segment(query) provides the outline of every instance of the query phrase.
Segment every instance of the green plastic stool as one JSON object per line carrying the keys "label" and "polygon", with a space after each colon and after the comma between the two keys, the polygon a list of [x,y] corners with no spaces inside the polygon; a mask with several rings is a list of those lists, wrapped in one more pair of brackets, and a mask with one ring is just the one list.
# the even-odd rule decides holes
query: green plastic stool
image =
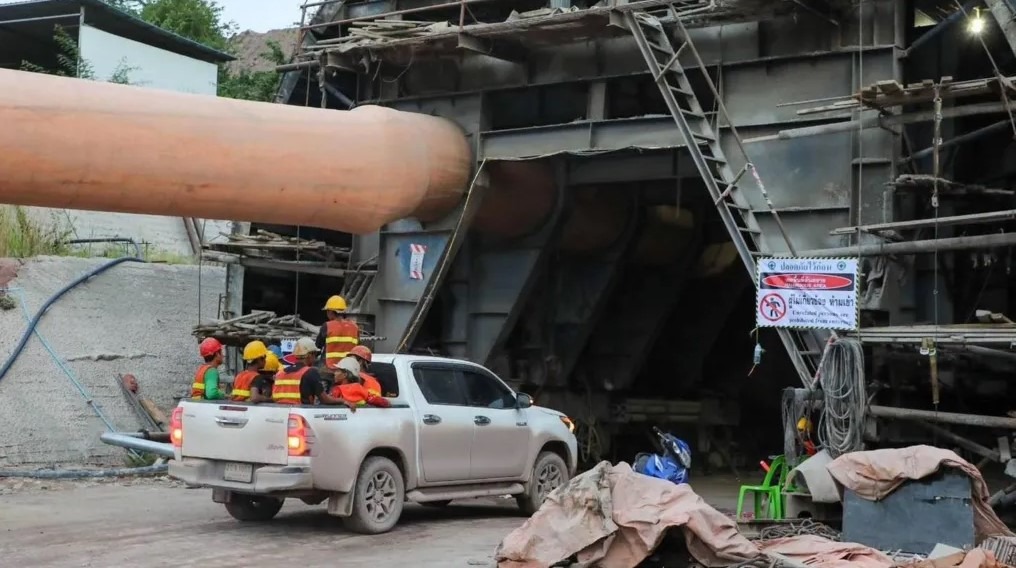
{"label": "green plastic stool", "polygon": [[762,519],[762,503],[765,498],[768,502],[768,519],[779,520],[783,518],[783,501],[782,488],[786,480],[787,468],[784,456],[780,455],[773,458],[768,471],[761,485],[745,485],[740,487],[736,514],[738,519],[742,519],[745,494],[752,493],[755,519]]}

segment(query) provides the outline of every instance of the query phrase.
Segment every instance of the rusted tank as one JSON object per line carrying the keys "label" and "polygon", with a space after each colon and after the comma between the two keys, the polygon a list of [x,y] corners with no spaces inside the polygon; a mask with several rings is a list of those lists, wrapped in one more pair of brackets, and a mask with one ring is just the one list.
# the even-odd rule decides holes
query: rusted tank
{"label": "rusted tank", "polygon": [[519,238],[530,234],[542,227],[555,205],[558,193],[553,170],[545,161],[503,161],[489,162],[485,165],[489,178],[489,188],[473,222],[473,227],[482,234],[505,239]]}
{"label": "rusted tank", "polygon": [[606,187],[588,187],[578,189],[574,192],[572,209],[562,229],[559,247],[564,251],[578,255],[600,252],[615,243],[623,234],[629,219],[632,203],[630,197],[622,189]]}
{"label": "rusted tank", "polygon": [[371,232],[396,219],[414,216],[426,221],[441,217],[454,207],[467,187],[472,158],[470,149],[460,129],[445,119],[373,106],[342,112],[217,98],[5,70],[0,70],[0,203],[312,226],[359,234]]}

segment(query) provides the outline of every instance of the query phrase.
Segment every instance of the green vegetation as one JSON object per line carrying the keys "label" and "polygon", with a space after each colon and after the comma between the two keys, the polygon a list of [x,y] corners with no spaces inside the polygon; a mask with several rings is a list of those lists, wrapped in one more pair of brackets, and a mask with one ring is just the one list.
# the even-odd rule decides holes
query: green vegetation
{"label": "green vegetation", "polygon": [[124,459],[125,467],[134,468],[148,467],[154,465],[158,458],[156,454],[146,452],[136,453],[131,453],[129,452],[125,454]]}
{"label": "green vegetation", "polygon": [[[23,61],[20,70],[93,80],[97,79],[94,69],[90,62],[81,57],[80,50],[74,38],[64,30],[62,26],[56,25],[53,38],[58,50],[56,55],[57,65],[55,69],[49,69],[28,61]],[[128,65],[122,59],[109,78],[104,79],[108,82],[120,84],[131,84],[130,73],[137,69]]]}
{"label": "green vegetation", "polygon": [[19,206],[0,206],[0,257],[24,258],[41,255],[67,255],[70,251],[65,242],[72,236],[73,230],[54,217],[54,222],[49,224],[30,217],[26,209]]}

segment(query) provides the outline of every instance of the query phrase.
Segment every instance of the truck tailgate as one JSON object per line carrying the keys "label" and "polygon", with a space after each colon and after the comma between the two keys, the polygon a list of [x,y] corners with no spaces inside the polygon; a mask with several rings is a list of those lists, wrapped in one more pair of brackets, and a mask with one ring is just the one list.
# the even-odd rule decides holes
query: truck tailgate
{"label": "truck tailgate", "polygon": [[241,462],[284,465],[288,463],[287,437],[289,408],[277,406],[253,406],[192,402],[184,402],[182,416],[183,436],[182,453],[183,457],[192,457]]}

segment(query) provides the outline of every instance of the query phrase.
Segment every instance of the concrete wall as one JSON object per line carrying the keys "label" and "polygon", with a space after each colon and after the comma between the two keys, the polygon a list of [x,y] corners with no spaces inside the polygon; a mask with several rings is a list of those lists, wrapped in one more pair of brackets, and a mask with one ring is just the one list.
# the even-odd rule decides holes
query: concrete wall
{"label": "concrete wall", "polygon": [[[119,67],[129,68],[129,81],[132,85],[214,96],[217,88],[217,65],[177,54],[118,36],[86,25],[80,29],[79,44],[82,57],[92,66],[96,79],[109,80]],[[130,237],[150,244],[150,249],[173,255],[188,255],[193,253],[181,218],[72,210],[32,208],[32,214],[37,219],[54,223],[62,229],[71,229],[75,238]],[[206,241],[218,236],[220,232],[229,232],[229,223],[225,221],[208,221],[204,223]]]}
{"label": "concrete wall", "polygon": [[[215,318],[220,294],[224,293],[224,268],[201,267],[201,286],[199,295],[198,266],[121,264],[67,293],[45,314],[38,329],[58,357],[119,431],[136,430],[142,426],[117,387],[117,374],[132,373],[139,379],[140,393],[168,412],[175,404],[175,396],[187,395],[198,360],[196,340],[189,333],[198,320],[199,297],[203,318]],[[0,379],[0,467],[20,467],[97,465],[122,466],[124,451],[100,443],[98,437],[107,428],[37,337],[33,337],[9,372]],[[14,297],[22,296],[31,315],[58,289],[106,260],[44,257],[25,262],[9,286],[15,289]],[[0,312],[0,361],[7,359],[27,326],[21,308]]]}

